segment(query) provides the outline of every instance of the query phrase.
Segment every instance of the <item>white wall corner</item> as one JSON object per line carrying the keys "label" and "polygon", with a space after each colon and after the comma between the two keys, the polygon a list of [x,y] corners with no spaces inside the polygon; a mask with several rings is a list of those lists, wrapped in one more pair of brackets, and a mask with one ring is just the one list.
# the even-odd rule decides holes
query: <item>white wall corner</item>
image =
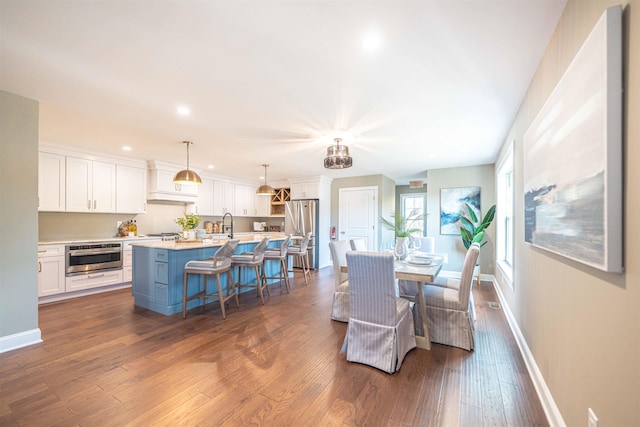
{"label": "white wall corner", "polygon": [[28,331],[24,331],[16,334],[0,337],[0,353],[6,352],[42,342],[40,329],[36,328]]}
{"label": "white wall corner", "polygon": [[523,335],[508,305],[505,297],[497,283],[495,277],[492,277],[492,283],[500,301],[501,306],[505,314],[505,316],[514,336],[534,385],[550,426],[555,427],[567,427],[559,410],[543,377]]}

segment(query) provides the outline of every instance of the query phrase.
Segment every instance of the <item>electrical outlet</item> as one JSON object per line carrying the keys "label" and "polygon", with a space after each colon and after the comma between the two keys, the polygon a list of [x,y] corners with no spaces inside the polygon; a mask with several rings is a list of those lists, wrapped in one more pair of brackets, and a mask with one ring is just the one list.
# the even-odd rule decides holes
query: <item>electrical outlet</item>
{"label": "electrical outlet", "polygon": [[588,408],[588,427],[598,427],[599,423],[598,421],[599,421],[593,410],[590,408]]}

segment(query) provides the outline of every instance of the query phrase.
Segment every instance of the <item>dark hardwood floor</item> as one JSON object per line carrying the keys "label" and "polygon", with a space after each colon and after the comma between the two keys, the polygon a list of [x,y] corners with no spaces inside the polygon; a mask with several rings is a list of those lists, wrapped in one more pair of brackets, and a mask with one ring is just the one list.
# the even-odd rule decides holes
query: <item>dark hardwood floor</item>
{"label": "dark hardwood floor", "polygon": [[333,425],[372,426],[515,426],[548,425],[543,411],[502,311],[488,307],[488,301],[498,301],[494,289],[488,282],[473,288],[478,317],[475,335],[477,348],[472,352],[435,344],[430,351],[415,349],[408,354],[399,373],[390,375],[367,366],[347,362],[340,350],[347,325],[329,320],[333,289],[330,267],[313,273],[309,287],[298,277],[289,295],[272,285],[271,296],[262,307],[253,291],[242,295],[240,308],[231,303],[224,321],[217,302],[189,311],[185,321],[178,315],[165,316],[135,307],[129,289],[121,290],[39,306],[39,321],[44,343],[0,354],[0,426],[170,426],[251,425],[280,426],[329,426]]}

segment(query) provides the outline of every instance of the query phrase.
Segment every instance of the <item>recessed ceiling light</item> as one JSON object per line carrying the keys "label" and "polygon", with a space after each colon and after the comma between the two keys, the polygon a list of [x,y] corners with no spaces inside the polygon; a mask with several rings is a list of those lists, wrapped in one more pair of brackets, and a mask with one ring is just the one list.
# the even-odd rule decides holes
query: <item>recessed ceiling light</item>
{"label": "recessed ceiling light", "polygon": [[177,114],[183,116],[189,116],[190,114],[190,108],[184,105],[179,105],[176,110]]}
{"label": "recessed ceiling light", "polygon": [[382,43],[382,39],[379,33],[374,31],[370,31],[365,33],[362,39],[361,45],[363,50],[368,53],[371,53],[379,50]]}
{"label": "recessed ceiling light", "polygon": [[123,146],[122,149],[124,151],[132,151],[132,148],[129,146]]}
{"label": "recessed ceiling light", "polygon": [[214,165],[210,164],[209,166],[208,164],[208,169],[214,169]]}

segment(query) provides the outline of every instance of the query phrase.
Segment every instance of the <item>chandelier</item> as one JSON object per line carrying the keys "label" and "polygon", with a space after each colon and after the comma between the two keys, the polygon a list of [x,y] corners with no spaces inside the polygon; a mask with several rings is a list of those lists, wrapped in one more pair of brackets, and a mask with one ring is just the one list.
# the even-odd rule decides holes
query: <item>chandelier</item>
{"label": "chandelier", "polygon": [[335,144],[327,148],[327,156],[324,160],[324,167],[330,169],[339,169],[348,168],[352,166],[352,158],[349,154],[349,150],[347,146],[341,144],[342,140],[341,138],[334,138]]}

